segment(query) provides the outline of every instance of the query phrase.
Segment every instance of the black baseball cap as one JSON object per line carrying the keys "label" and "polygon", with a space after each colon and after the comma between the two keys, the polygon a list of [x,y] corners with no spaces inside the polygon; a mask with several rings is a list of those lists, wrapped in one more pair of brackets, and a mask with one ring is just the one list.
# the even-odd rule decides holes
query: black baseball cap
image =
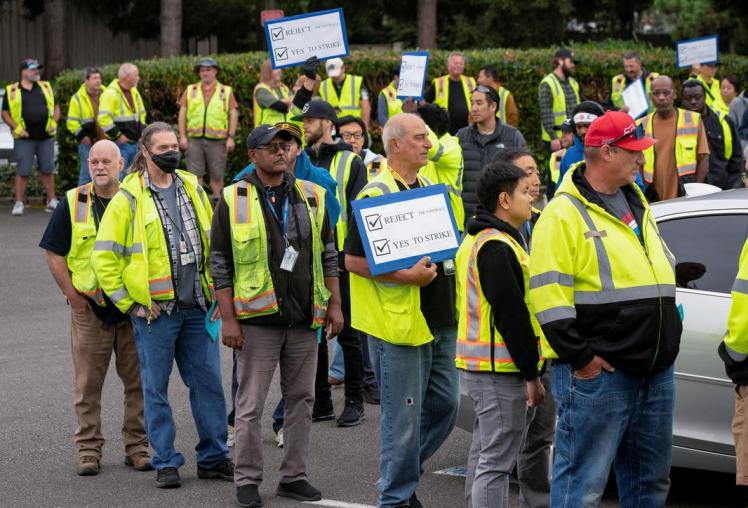
{"label": "black baseball cap", "polygon": [[306,118],[319,118],[331,120],[335,124],[337,125],[338,119],[337,114],[333,106],[324,100],[317,99],[307,102],[302,110],[301,114],[294,116],[291,120],[296,121],[300,121]]}
{"label": "black baseball cap", "polygon": [[574,128],[572,118],[567,118],[559,125],[554,126],[552,130],[556,130],[567,133],[574,132]]}
{"label": "black baseball cap", "polygon": [[36,60],[31,58],[26,58],[21,62],[20,66],[20,70],[31,69],[31,70],[40,69],[45,67]]}
{"label": "black baseball cap", "polygon": [[554,53],[554,58],[570,58],[575,64],[579,64],[580,62],[574,56],[573,52],[567,48],[560,48]]}
{"label": "black baseball cap", "polygon": [[280,129],[274,125],[264,124],[254,128],[247,138],[246,144],[248,149],[255,149],[262,146],[268,145],[276,136],[281,135],[290,141],[295,137],[286,129]]}

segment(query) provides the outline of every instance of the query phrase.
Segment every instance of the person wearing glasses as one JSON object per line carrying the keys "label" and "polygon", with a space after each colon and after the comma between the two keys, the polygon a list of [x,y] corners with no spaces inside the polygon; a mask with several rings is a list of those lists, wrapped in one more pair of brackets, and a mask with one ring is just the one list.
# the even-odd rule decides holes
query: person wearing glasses
{"label": "person wearing glasses", "polygon": [[655,139],[641,134],[629,114],[610,110],[591,123],[585,139],[584,160],[573,167],[536,223],[530,255],[530,303],[543,330],[540,339],[543,358],[553,358],[552,390],[558,411],[550,506],[593,508],[600,504],[613,464],[623,506],[664,506],[669,490],[669,475],[672,459],[672,434],[675,384],[673,364],[678,353],[682,325],[675,301],[675,259],[660,236],[643,192],[633,183],[645,158],[644,151],[655,145]]}
{"label": "person wearing glasses", "polygon": [[318,345],[338,334],[343,326],[334,235],[327,213],[324,188],[308,181],[296,179],[292,171],[291,152],[298,149],[298,132],[269,125],[260,125],[252,131],[247,140],[248,155],[256,167],[247,177],[223,190],[212,221],[210,268],[214,278],[216,297],[223,321],[222,328],[223,343],[236,351],[238,388],[236,396],[236,465],[234,473],[238,506],[258,507],[263,505],[258,489],[263,479],[263,447],[261,423],[263,410],[276,365],[280,363],[281,387],[285,402],[285,446],[276,495],[304,501],[320,501],[321,493],[308,482],[307,464],[313,407]]}
{"label": "person wearing glasses", "polygon": [[[360,156],[369,171],[369,179],[377,175],[382,167],[381,162],[386,160],[383,155],[373,152],[370,148],[370,141],[366,125],[361,118],[350,116],[344,116],[339,119],[338,124],[338,135],[343,141],[352,147],[354,152]],[[380,164],[372,164],[378,162]]]}
{"label": "person wearing glasses", "polygon": [[683,183],[704,182],[709,168],[709,146],[703,123],[698,112],[688,111],[674,106],[676,95],[672,79],[664,74],[652,82],[650,95],[655,111],[639,121],[646,135],[656,139],[658,143],[644,151],[644,161],[642,176],[646,186],[645,194],[650,202],[671,199],[685,195]]}
{"label": "person wearing glasses", "polygon": [[[503,148],[520,147],[526,147],[525,138],[518,129],[500,122],[496,115],[496,111],[499,106],[500,100],[498,93],[491,87],[480,85],[472,90],[470,98],[472,124],[459,130],[456,135],[462,148],[462,153],[464,161],[464,172],[462,182],[463,190],[462,195],[466,221],[473,215],[478,204],[478,200],[476,192],[476,183],[483,168],[494,159],[495,155]],[[462,230],[463,224],[457,226]]]}

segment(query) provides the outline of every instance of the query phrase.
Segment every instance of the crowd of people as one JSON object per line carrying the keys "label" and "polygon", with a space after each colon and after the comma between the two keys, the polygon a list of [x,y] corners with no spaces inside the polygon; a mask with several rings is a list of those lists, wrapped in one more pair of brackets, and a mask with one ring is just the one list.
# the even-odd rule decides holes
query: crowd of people
{"label": "crowd of people", "polygon": [[[465,491],[468,508],[508,506],[508,478],[517,476],[523,507],[599,506],[611,468],[615,469],[622,506],[665,506],[671,460],[675,362],[682,328],[675,302],[675,262],[650,214],[649,202],[684,196],[686,183],[708,183],[725,190],[744,186],[743,128],[748,132],[748,95],[730,75],[718,81],[710,64],[676,88],[671,78],[646,70],[635,51],[623,54],[623,73],[611,78],[610,103],[584,101],[573,75],[578,62],[571,50],[560,48],[538,89],[542,138],[550,155],[549,168],[539,168],[517,125],[521,110],[491,64],[480,69],[477,80],[465,74],[465,57],[455,52],[448,57],[448,74],[434,79],[420,101],[397,98],[398,70],[378,96],[375,113],[363,77],[348,73],[342,59],[327,60],[322,80],[316,59],[307,60],[293,89],[266,61],[253,95],[255,127],[246,139],[248,165],[225,187],[226,155],[236,147],[239,108],[232,88],[218,81],[221,65],[209,58],[194,65],[199,79],[181,94],[176,128],[164,122],[147,123],[135,64],[122,64],[117,78],[104,88],[99,70],[87,67],[82,86],[71,100],[66,125],[79,141],[80,182],[58,202],[54,193],[52,142],[60,115],[50,83],[39,79],[41,65],[31,58],[21,63],[21,80],[8,86],[1,114],[14,133],[17,163],[15,216],[24,214],[24,191],[36,156],[52,216],[40,244],[56,282],[70,304],[79,476],[98,475],[104,440],[101,431],[101,390],[112,352],[125,390],[123,433],[126,465],[142,472],[155,469],[158,488],[179,488],[185,457],[177,450],[168,383],[174,361],[187,388],[199,441],[195,447],[198,478],[234,481],[238,506],[262,507],[263,451],[261,424],[268,392],[278,365],[282,398],[272,415],[278,445],[284,448],[277,494],[306,502],[322,499],[308,479],[311,423],[333,419],[339,427],[356,427],[365,416],[365,403],[381,405],[379,508],[422,507],[416,494],[425,463],[441,446],[455,426],[461,385],[476,406]],[[412,267],[373,277],[352,205],[355,200],[444,184],[462,237],[456,259],[435,263],[425,256]],[[742,386],[748,352],[748,330],[736,297],[728,335],[720,350],[734,381]],[[630,117],[621,91],[641,79],[651,102],[650,112],[638,119]],[[230,412],[222,389],[220,343],[233,352]],[[374,117],[382,127],[383,155],[372,152],[369,131]],[[332,405],[331,384],[344,384],[345,402],[341,412]],[[547,205],[542,210],[541,174],[547,173]],[[739,461],[738,483],[748,484],[747,466]],[[334,339],[338,353],[329,366],[328,341]],[[748,294],[740,274],[734,292]],[[744,447],[748,429],[735,434]],[[188,170],[178,170],[184,152]]]}

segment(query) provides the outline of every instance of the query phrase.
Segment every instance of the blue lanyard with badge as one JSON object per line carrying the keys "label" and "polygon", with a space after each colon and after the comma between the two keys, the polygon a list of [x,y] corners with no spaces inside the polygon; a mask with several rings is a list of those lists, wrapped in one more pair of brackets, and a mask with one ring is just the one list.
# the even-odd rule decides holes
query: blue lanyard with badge
{"label": "blue lanyard with badge", "polygon": [[297,261],[299,253],[289,242],[287,236],[286,231],[288,220],[289,197],[287,193],[284,197],[282,208],[282,220],[278,216],[274,203],[274,195],[272,201],[268,199],[266,194],[267,205],[280,228],[285,246],[283,258],[280,265],[281,269],[288,272],[292,272]]}

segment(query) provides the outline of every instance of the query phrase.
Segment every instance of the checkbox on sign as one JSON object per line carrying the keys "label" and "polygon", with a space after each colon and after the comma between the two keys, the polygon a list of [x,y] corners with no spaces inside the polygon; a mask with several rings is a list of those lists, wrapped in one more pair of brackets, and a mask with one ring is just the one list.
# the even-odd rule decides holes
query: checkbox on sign
{"label": "checkbox on sign", "polygon": [[389,243],[387,239],[381,239],[373,241],[374,248],[376,256],[382,256],[391,254],[391,249],[390,251]]}
{"label": "checkbox on sign", "polygon": [[275,51],[276,60],[287,60],[288,58],[288,49],[285,47],[281,48],[276,48]]}
{"label": "checkbox on sign", "polygon": [[284,32],[282,27],[278,27],[274,28],[271,28],[271,37],[272,41],[280,41],[284,39]]}
{"label": "checkbox on sign", "polygon": [[365,217],[366,224],[369,231],[374,231],[381,230],[383,227],[381,217],[379,214],[372,214]]}

